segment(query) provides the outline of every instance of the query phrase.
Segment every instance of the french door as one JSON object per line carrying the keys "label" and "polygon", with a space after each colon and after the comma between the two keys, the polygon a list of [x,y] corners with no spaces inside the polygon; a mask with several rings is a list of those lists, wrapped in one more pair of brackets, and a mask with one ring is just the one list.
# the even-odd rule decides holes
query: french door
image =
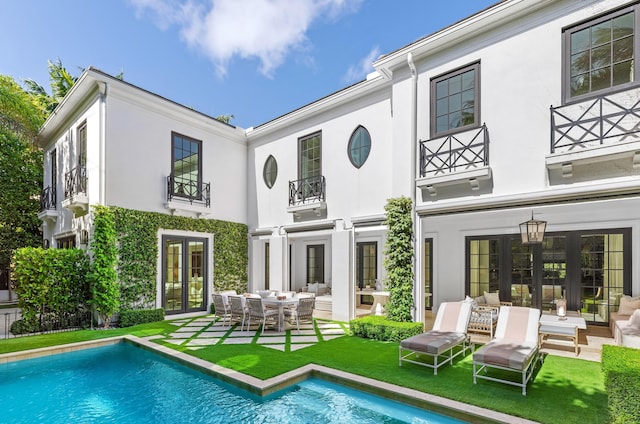
{"label": "french door", "polygon": [[162,302],[165,313],[171,314],[205,310],[207,297],[205,279],[206,274],[207,239],[173,236],[163,236],[163,285],[162,289],[163,295]]}
{"label": "french door", "polygon": [[556,301],[562,297],[567,300],[569,310],[579,311],[587,322],[608,324],[610,313],[618,310],[620,296],[631,291],[631,230],[627,228],[601,231],[581,231],[547,234],[541,244],[523,245],[519,236],[511,235],[467,238],[467,282],[466,293],[473,297],[489,292],[499,291],[501,301],[510,301],[516,306],[529,306],[548,311],[555,310]]}
{"label": "french door", "polygon": [[[377,289],[376,285],[377,275],[377,242],[358,242],[356,245],[356,275],[357,289],[364,289],[366,288]],[[361,304],[373,304],[373,297],[368,295],[361,295],[359,302]]]}

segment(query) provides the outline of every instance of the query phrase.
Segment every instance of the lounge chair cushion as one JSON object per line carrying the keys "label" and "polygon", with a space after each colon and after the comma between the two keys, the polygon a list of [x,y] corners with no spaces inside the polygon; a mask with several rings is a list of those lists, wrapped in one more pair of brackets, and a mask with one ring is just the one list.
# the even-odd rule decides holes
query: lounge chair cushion
{"label": "lounge chair cushion", "polygon": [[426,353],[433,355],[439,355],[457,344],[462,343],[466,338],[465,333],[433,331],[429,331],[403,340],[401,342],[401,347],[408,350]]}
{"label": "lounge chair cushion", "polygon": [[537,348],[537,344],[528,343],[518,340],[501,339],[491,341],[473,354],[473,361],[475,362],[500,366],[510,368],[516,370],[524,370],[530,362],[531,358],[535,355]]}

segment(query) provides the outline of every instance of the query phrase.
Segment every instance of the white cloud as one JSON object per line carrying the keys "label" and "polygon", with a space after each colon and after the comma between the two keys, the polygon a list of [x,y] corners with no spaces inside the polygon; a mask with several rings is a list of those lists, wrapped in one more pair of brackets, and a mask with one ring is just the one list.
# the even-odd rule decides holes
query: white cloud
{"label": "white cloud", "polygon": [[230,62],[235,58],[260,60],[259,71],[270,78],[291,52],[305,50],[310,43],[306,34],[311,24],[320,18],[337,19],[347,13],[351,13],[358,9],[363,0],[129,0],[136,10],[137,16],[141,17],[148,13],[160,29],[166,29],[172,25],[178,25],[181,36],[188,46],[202,53],[212,61],[221,77],[225,75]]}
{"label": "white cloud", "polygon": [[347,71],[343,77],[343,82],[350,84],[364,79],[366,75],[374,71],[372,64],[380,55],[380,49],[378,46],[374,46],[367,55],[363,58],[356,64],[351,66]]}

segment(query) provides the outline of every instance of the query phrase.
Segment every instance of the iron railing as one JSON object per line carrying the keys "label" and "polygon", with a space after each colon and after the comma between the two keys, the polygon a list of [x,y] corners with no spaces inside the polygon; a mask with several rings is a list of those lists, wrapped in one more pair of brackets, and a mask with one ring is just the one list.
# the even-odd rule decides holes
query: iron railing
{"label": "iron railing", "polygon": [[472,130],[454,134],[445,137],[420,141],[420,176],[425,177],[429,175],[435,175],[453,173],[462,170],[466,170],[488,165],[489,157],[489,138],[486,123],[480,127]]}
{"label": "iron railing", "polygon": [[289,181],[289,205],[292,206],[298,205],[310,202],[324,201],[326,193],[326,182],[324,176],[315,176],[293,181]]}
{"label": "iron railing", "polygon": [[167,178],[167,197],[169,202],[175,198],[186,199],[192,204],[194,203],[201,204],[207,207],[210,207],[210,183],[204,183],[186,178],[180,177],[176,177],[171,173]]}
{"label": "iron railing", "polygon": [[86,168],[85,166],[79,166],[74,168],[70,171],[65,174],[65,199],[68,199],[75,195],[82,193],[86,194],[86,187],[87,183]]}
{"label": "iron railing", "polygon": [[43,314],[39,317],[37,323],[29,328],[20,321],[23,319],[19,308],[0,310],[0,339],[5,339],[36,334],[41,334],[71,331],[79,329],[91,328],[93,326],[91,313],[88,311],[71,314],[67,313],[51,313]]}
{"label": "iron railing", "polygon": [[56,210],[56,188],[51,186],[42,190],[40,198],[40,211],[51,210],[51,209]]}
{"label": "iron railing", "polygon": [[600,96],[583,102],[555,107],[551,106],[551,153],[558,151],[570,151],[627,141],[630,136],[632,141],[640,141],[640,88]]}

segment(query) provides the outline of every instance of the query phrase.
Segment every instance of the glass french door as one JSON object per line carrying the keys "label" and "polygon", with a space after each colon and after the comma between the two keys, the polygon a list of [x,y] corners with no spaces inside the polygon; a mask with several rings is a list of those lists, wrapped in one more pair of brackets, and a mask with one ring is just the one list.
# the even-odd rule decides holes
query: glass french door
{"label": "glass french door", "polygon": [[166,313],[170,314],[206,310],[206,285],[204,281],[206,274],[207,240],[203,239],[185,237],[163,236],[163,296],[162,303]]}
{"label": "glass french door", "polygon": [[[377,275],[377,242],[358,242],[356,245],[356,278],[358,289],[363,289],[368,288],[373,289],[377,289],[376,285]],[[373,297],[368,295],[361,295],[360,304],[373,304]]]}

